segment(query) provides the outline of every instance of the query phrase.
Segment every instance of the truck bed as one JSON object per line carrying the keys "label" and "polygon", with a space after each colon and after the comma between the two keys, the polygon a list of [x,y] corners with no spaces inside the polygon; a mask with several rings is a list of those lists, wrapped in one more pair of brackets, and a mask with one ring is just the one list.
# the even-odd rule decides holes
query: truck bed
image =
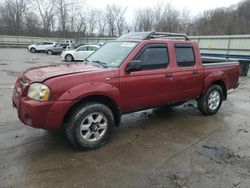
{"label": "truck bed", "polygon": [[209,58],[205,57],[207,58],[202,57],[202,64],[205,66],[217,66],[232,65],[237,65],[240,63],[237,61],[230,61],[226,59],[214,58]]}
{"label": "truck bed", "polygon": [[202,63],[205,64],[214,63],[218,63],[233,62],[237,62],[235,61],[230,61],[225,58],[218,58],[206,57],[202,57]]}

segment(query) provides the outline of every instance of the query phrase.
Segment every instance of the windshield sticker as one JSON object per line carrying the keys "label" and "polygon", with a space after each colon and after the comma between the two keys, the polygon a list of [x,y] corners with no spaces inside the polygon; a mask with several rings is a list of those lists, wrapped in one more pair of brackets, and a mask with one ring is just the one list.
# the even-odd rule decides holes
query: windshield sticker
{"label": "windshield sticker", "polygon": [[135,46],[137,44],[135,43],[128,42],[130,43],[127,42],[125,42],[121,44],[121,47],[126,47],[131,48]]}

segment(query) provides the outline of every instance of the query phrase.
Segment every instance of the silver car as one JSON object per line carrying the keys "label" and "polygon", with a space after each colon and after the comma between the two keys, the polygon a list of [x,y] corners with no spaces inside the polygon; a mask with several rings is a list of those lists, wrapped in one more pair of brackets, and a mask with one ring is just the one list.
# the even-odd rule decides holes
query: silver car
{"label": "silver car", "polygon": [[33,53],[38,52],[45,52],[47,48],[49,48],[54,46],[58,43],[56,42],[39,42],[28,46],[27,49]]}

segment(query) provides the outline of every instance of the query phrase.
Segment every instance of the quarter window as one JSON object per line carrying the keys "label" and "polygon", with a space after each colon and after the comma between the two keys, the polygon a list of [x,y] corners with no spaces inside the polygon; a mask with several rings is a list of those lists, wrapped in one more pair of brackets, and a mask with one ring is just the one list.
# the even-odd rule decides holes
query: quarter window
{"label": "quarter window", "polygon": [[177,65],[180,67],[190,67],[195,65],[195,59],[193,47],[190,45],[181,45],[177,44],[179,45],[175,45],[176,59]]}

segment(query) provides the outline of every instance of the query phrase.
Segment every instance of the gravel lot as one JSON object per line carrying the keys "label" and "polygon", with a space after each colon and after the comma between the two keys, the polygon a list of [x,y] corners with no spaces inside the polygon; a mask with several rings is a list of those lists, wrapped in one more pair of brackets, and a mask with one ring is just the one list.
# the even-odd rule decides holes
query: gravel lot
{"label": "gravel lot", "polygon": [[60,56],[48,56],[44,54],[31,54],[25,49],[0,49],[0,170],[0,187],[110,187],[160,187],[177,187],[214,188],[223,187],[227,188],[234,187],[249,188],[250,180],[250,77],[241,78],[240,87],[236,90],[231,90],[227,101],[223,103],[222,108],[216,116],[203,117],[198,111],[195,103],[191,101],[179,107],[171,108],[159,108],[130,114],[123,117],[121,127],[116,129],[109,143],[103,147],[93,151],[81,152],[73,150],[61,133],[53,133],[28,127],[22,124],[17,118],[16,110],[12,108],[11,97],[14,83],[18,75],[27,68],[51,64],[62,63]]}

